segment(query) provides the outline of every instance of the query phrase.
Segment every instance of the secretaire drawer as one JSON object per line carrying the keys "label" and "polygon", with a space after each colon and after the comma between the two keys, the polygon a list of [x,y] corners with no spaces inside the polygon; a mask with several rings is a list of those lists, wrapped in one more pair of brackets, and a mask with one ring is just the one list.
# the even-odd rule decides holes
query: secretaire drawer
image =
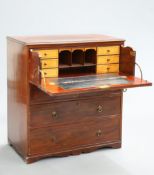
{"label": "secretaire drawer", "polygon": [[58,50],[53,49],[55,50],[50,49],[52,50],[37,50],[38,53],[40,58],[42,59],[51,58],[58,58]]}
{"label": "secretaire drawer", "polygon": [[96,71],[98,74],[105,73],[118,73],[119,71],[119,64],[107,64],[105,65],[97,65],[96,70]]}
{"label": "secretaire drawer", "polygon": [[112,54],[110,55],[115,54],[119,54],[120,52],[120,46],[107,46],[103,47],[97,47],[97,55],[109,55]]}
{"label": "secretaire drawer", "polygon": [[58,67],[58,59],[42,59],[41,62],[41,67],[42,69],[47,68],[53,68]]}
{"label": "secretaire drawer", "polygon": [[92,121],[87,122],[83,122],[76,124],[68,125],[64,125],[60,127],[49,127],[45,128],[33,129],[30,132],[30,154],[32,154],[55,153],[71,150],[77,148],[79,148],[90,145],[103,144],[110,142],[119,141],[121,136],[120,131],[120,116],[115,116],[117,117],[103,118],[99,118]]}
{"label": "secretaire drawer", "polygon": [[42,69],[42,78],[45,77],[47,78],[58,77],[58,68],[49,68],[47,69]]}
{"label": "secretaire drawer", "polygon": [[110,55],[104,56],[100,55],[102,56],[97,56],[97,64],[108,64],[115,63],[119,63],[119,55]]}
{"label": "secretaire drawer", "polygon": [[100,97],[95,98],[81,99],[69,101],[65,101],[54,103],[49,104],[33,105],[30,108],[30,119],[31,127],[35,127],[52,125],[68,123],[75,123],[80,121],[84,121],[98,117],[100,117],[120,114],[121,110],[121,96],[119,95],[120,96],[116,96],[104,98],[100,96]]}

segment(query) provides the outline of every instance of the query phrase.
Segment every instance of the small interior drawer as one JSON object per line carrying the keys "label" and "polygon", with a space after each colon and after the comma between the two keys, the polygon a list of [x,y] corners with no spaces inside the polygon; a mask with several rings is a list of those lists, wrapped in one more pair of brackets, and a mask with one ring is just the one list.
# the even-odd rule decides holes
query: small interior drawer
{"label": "small interior drawer", "polygon": [[107,69],[108,69],[108,72],[111,73],[118,73],[119,71],[119,64],[110,64]]}
{"label": "small interior drawer", "polygon": [[97,64],[108,64],[115,63],[119,63],[119,55],[112,55],[104,56],[100,55],[102,56],[97,56]]}
{"label": "small interior drawer", "polygon": [[40,58],[44,59],[49,58],[58,58],[58,50],[39,50],[37,51],[38,53]]}
{"label": "small interior drawer", "polygon": [[105,73],[118,73],[119,71],[119,64],[108,64],[104,65],[97,65],[96,71],[98,74]]}
{"label": "small interior drawer", "polygon": [[120,52],[120,46],[106,46],[104,47],[97,47],[97,55],[106,55],[119,54]]}
{"label": "small interior drawer", "polygon": [[42,79],[43,77],[47,78],[54,77],[58,77],[58,68],[52,68],[48,69],[42,69]]}
{"label": "small interior drawer", "polygon": [[75,148],[79,148],[82,146],[92,145],[97,144],[103,144],[110,142],[116,142],[120,140],[121,138],[120,120],[120,116],[113,116],[115,117],[105,118],[98,118],[91,121],[85,122],[81,122],[76,124],[66,125],[62,125],[59,127],[54,126],[52,127],[41,128],[31,129],[30,132],[30,154],[52,153],[56,153],[66,151]]}
{"label": "small interior drawer", "polygon": [[42,69],[47,68],[53,68],[58,67],[58,59],[42,59],[41,62],[41,67]]}

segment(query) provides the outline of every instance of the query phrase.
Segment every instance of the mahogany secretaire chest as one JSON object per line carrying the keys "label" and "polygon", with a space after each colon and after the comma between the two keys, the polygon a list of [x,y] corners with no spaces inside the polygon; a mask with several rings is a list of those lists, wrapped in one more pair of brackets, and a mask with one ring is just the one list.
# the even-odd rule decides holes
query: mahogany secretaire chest
{"label": "mahogany secretaire chest", "polygon": [[8,56],[7,69],[8,105],[8,139],[10,144],[24,159],[28,163],[38,160],[45,157],[54,156],[62,156],[78,154],[95,150],[102,147],[121,148],[122,110],[122,102],[123,90],[127,88],[143,86],[151,86],[150,82],[143,80],[142,73],[140,78],[135,78],[135,52],[132,48],[124,46],[124,40],[102,35],[62,35],[58,36],[44,36],[22,37],[7,37],[7,50]]}

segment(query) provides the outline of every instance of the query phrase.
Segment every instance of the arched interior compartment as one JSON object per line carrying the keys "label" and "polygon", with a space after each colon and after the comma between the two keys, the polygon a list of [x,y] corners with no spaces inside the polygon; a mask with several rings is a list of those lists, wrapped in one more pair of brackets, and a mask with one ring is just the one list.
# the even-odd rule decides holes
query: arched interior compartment
{"label": "arched interior compartment", "polygon": [[71,51],[67,50],[64,50],[60,52],[59,55],[59,67],[64,67],[69,65],[70,67],[71,63]]}
{"label": "arched interior compartment", "polygon": [[94,49],[87,49],[85,52],[85,65],[87,63],[96,64],[96,50]]}
{"label": "arched interior compartment", "polygon": [[75,64],[83,65],[84,63],[84,51],[79,49],[75,50],[72,52],[72,65],[77,65]]}

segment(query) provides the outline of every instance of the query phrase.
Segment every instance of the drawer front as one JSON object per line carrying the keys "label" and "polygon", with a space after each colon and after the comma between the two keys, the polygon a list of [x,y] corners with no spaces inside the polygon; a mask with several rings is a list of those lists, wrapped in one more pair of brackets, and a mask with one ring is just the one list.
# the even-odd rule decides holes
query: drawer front
{"label": "drawer front", "polygon": [[54,77],[58,77],[58,68],[52,68],[50,69],[42,69],[43,72],[42,75],[43,73],[42,78],[44,76],[46,78]]}
{"label": "drawer front", "polygon": [[58,67],[58,59],[45,59],[41,60],[41,67],[42,69],[47,68],[51,68]]}
{"label": "drawer front", "polygon": [[108,64],[115,63],[119,63],[119,55],[109,55],[107,56],[97,56],[97,64]]}
{"label": "drawer front", "polygon": [[95,98],[91,98],[83,100],[80,100],[66,101],[54,103],[41,105],[32,105],[30,108],[30,121],[31,127],[50,126],[61,124],[74,123],[76,123],[80,121],[87,121],[91,119],[99,117],[103,117],[120,114],[121,112],[121,98],[120,93],[118,96],[110,97],[102,98],[104,97]]}
{"label": "drawer front", "polygon": [[118,73],[119,71],[119,64],[110,64],[108,67],[108,72],[111,73]]}
{"label": "drawer front", "polygon": [[104,65],[97,65],[96,71],[98,74],[105,73],[118,73],[119,71],[119,64],[108,64]]}
{"label": "drawer front", "polygon": [[107,70],[108,65],[97,65],[96,68],[96,72],[97,74],[108,73],[108,68]]}
{"label": "drawer front", "polygon": [[38,53],[40,58],[44,59],[49,58],[58,58],[58,50],[39,50],[37,51]]}
{"label": "drawer front", "polygon": [[76,149],[84,146],[88,146],[98,144],[106,144],[104,143],[119,141],[121,136],[120,120],[120,116],[114,116],[116,117],[105,118],[101,118],[93,120],[88,122],[71,125],[66,125],[55,127],[49,127],[45,128],[33,129],[30,132],[30,154],[39,154],[50,153],[52,154],[65,151],[68,151],[72,149]]}
{"label": "drawer front", "polygon": [[97,47],[97,55],[106,55],[119,54],[120,52],[120,46],[107,46],[105,47]]}

